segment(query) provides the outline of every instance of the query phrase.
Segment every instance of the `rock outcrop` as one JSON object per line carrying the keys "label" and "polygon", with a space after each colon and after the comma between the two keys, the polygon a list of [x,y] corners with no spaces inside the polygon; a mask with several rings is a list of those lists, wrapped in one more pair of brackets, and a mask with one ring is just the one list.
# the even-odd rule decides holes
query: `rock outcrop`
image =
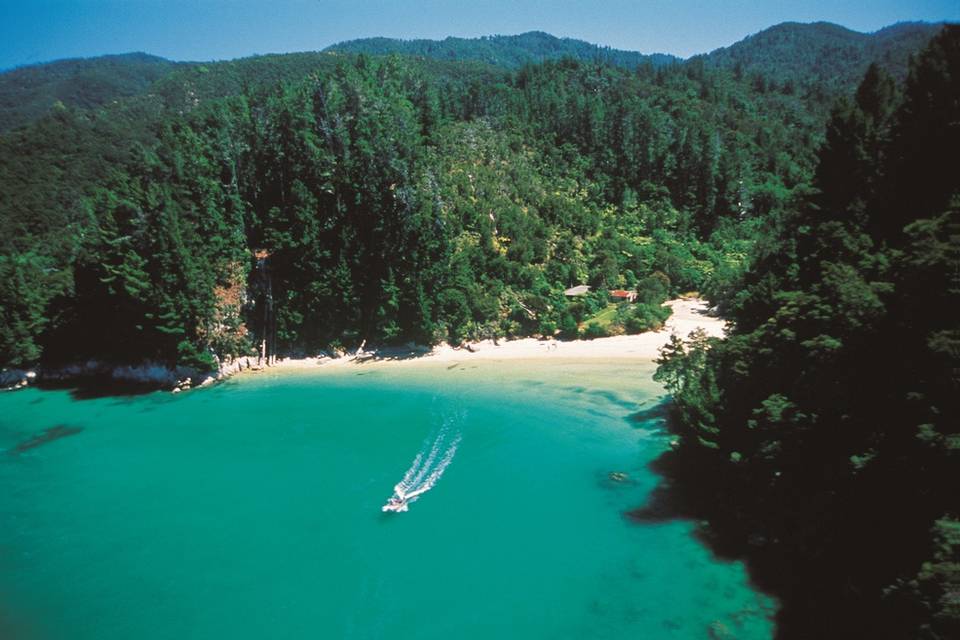
{"label": "rock outcrop", "polygon": [[13,390],[25,387],[37,378],[37,373],[31,370],[15,369],[5,369],[0,372],[0,389],[7,390]]}
{"label": "rock outcrop", "polygon": [[135,365],[125,364],[119,365],[91,359],[84,362],[72,363],[66,365],[42,367],[34,371],[11,369],[0,371],[0,389],[13,390],[23,388],[33,383],[62,384],[83,381],[101,381],[107,384],[131,385],[148,389],[185,389],[193,386],[193,381],[201,381],[200,386],[206,386],[246,368],[255,368],[250,358],[240,358],[221,365],[217,370],[203,371],[188,367],[173,367],[154,362],[148,362]]}

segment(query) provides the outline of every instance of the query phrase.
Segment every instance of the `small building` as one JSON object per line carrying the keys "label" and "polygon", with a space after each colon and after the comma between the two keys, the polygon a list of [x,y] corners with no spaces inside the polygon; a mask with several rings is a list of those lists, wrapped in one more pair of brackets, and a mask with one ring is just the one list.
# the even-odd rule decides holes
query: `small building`
{"label": "small building", "polygon": [[564,295],[568,297],[576,297],[583,296],[589,293],[592,288],[588,285],[579,285],[570,288],[564,291]]}
{"label": "small building", "polygon": [[610,290],[609,294],[612,299],[619,301],[635,302],[637,295],[637,291],[618,290]]}

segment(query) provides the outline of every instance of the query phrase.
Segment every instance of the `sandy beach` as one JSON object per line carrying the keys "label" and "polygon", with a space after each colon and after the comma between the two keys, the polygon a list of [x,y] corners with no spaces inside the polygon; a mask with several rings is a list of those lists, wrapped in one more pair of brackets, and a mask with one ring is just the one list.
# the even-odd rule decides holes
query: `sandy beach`
{"label": "sandy beach", "polygon": [[667,343],[673,334],[684,337],[700,327],[709,335],[718,337],[724,334],[726,323],[723,319],[708,314],[710,308],[705,300],[696,298],[671,300],[664,304],[674,310],[661,331],[586,340],[564,341],[552,339],[525,338],[516,340],[484,341],[469,344],[469,348],[440,345],[430,349],[384,349],[358,356],[350,355],[337,359],[325,358],[286,359],[277,362],[272,368],[316,368],[375,362],[408,365],[420,363],[459,362],[501,360],[616,360],[653,361],[658,357],[660,348]]}

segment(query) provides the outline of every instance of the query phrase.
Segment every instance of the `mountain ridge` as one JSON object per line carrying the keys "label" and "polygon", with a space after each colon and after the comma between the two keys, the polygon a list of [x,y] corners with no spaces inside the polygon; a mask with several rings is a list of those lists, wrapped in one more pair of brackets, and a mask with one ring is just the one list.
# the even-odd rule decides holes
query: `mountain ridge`
{"label": "mountain ridge", "polygon": [[113,54],[91,58],[72,58],[24,66],[0,73],[0,132],[31,122],[38,113],[44,113],[58,102],[82,108],[96,108],[116,99],[128,97],[142,93],[155,82],[180,66],[188,65],[142,52]]}
{"label": "mountain ridge", "polygon": [[[448,37],[442,40],[402,40],[379,37],[344,41],[319,51],[256,55],[227,61],[179,62],[140,52],[85,58],[71,58],[23,66],[0,72],[0,134],[33,121],[59,103],[86,109],[99,108],[114,100],[170,88],[170,83],[188,71],[205,72],[206,68],[225,65],[243,69],[246,77],[262,66],[265,79],[281,80],[308,71],[310,64],[323,64],[325,55],[357,54],[378,55],[407,55],[446,64],[471,64],[509,71],[525,66],[568,57],[586,63],[601,62],[628,69],[648,65],[655,69],[674,64],[702,64],[760,78],[764,84],[790,85],[832,96],[851,91],[871,63],[877,63],[900,81],[906,76],[911,53],[920,49],[945,23],[900,22],[867,34],[828,22],[803,23],[785,22],[766,28],[731,45],[685,59],[662,53],[647,54],[617,49],[572,38],[560,38],[539,30],[515,35],[495,35],[472,38]],[[289,67],[285,72],[278,72],[278,66]]]}
{"label": "mountain ridge", "polygon": [[871,63],[878,64],[899,81],[907,76],[910,55],[922,48],[946,23],[900,22],[870,33],[858,32],[830,22],[801,23],[797,22],[784,22],[755,33],[727,47],[723,47],[693,58],[702,60],[709,66],[729,69],[739,74],[757,75],[782,82],[788,81],[802,85],[818,83],[835,90],[853,87]]}
{"label": "mountain ridge", "polygon": [[423,39],[398,39],[377,37],[346,40],[327,47],[323,50],[353,53],[400,54],[473,60],[510,68],[562,57],[570,57],[583,61],[591,61],[599,58],[617,66],[634,66],[647,62],[657,66],[683,61],[680,57],[664,53],[647,54],[636,51],[623,50],[578,39],[565,37],[561,38],[542,31],[535,30],[513,35],[492,35],[475,38],[462,38],[450,36],[441,40]]}
{"label": "mountain ridge", "polygon": [[469,38],[450,36],[440,39],[418,38],[405,39],[382,36],[370,36],[345,40],[315,50],[257,53],[226,59],[194,60],[177,60],[142,51],[135,51],[88,56],[74,56],[20,64],[0,69],[0,77],[23,70],[73,62],[93,61],[113,58],[144,57],[179,65],[205,64],[234,61],[269,56],[337,51],[344,45],[361,42],[420,43],[441,43],[450,41],[469,42],[519,38],[525,36],[546,36],[556,41],[582,43],[602,51],[610,51],[649,57],[660,56],[682,62],[711,55],[731,48],[758,35],[786,26],[811,27],[823,26],[834,27],[844,32],[860,36],[887,36],[891,32],[907,28],[940,28],[950,22],[900,21],[873,31],[860,31],[826,21],[803,22],[787,21],[772,25],[728,45],[685,57],[665,52],[644,53],[636,50],[622,49],[577,38],[556,36],[542,30],[533,30],[515,34],[493,34]]}

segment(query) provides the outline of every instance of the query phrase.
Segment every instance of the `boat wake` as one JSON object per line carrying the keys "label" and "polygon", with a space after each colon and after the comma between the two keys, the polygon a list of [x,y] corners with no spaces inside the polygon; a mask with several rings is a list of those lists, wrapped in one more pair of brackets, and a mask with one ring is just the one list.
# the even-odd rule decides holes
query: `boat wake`
{"label": "boat wake", "polygon": [[382,508],[383,512],[408,512],[409,505],[435,486],[455,456],[461,437],[459,432],[454,433],[451,427],[453,420],[446,420],[443,425],[432,438],[428,437],[400,482],[394,487],[393,494]]}

